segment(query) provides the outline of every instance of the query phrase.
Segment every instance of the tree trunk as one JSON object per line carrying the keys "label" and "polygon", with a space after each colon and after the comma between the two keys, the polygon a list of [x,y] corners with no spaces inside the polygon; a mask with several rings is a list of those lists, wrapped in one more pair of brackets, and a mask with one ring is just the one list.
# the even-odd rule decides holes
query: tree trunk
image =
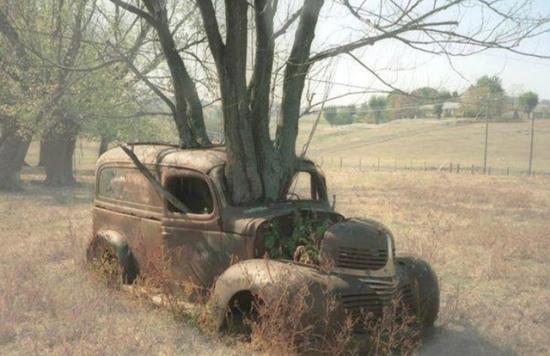
{"label": "tree trunk", "polygon": [[98,156],[100,156],[108,150],[108,148],[110,141],[111,140],[104,136],[102,136],[101,139],[98,152]]}
{"label": "tree trunk", "polygon": [[43,157],[44,159],[44,167],[46,174],[45,184],[53,186],[69,186],[74,184],[75,180],[73,172],[73,159],[76,143],[76,138],[79,131],[78,125],[73,121],[64,117],[62,114],[58,113],[54,115],[52,126],[48,127],[43,135],[44,147]]}
{"label": "tree trunk", "polygon": [[45,143],[43,139],[40,142],[39,159],[37,166],[39,167],[43,167],[44,165],[44,157]]}
{"label": "tree trunk", "polygon": [[174,88],[175,108],[175,113],[174,117],[182,146],[189,147],[203,146],[210,145],[210,141],[207,135],[204,121],[202,105],[197,92],[195,84],[189,74],[181,57],[168,24],[169,19],[165,7],[162,7],[162,11],[154,12],[157,20],[156,28],[160,43],[170,71]]}
{"label": "tree trunk", "polygon": [[277,129],[275,143],[271,138],[269,132],[270,107],[269,103],[270,81],[274,55],[273,22],[274,10],[271,2],[263,0],[255,0],[256,31],[257,37],[256,60],[250,86],[246,86],[247,32],[247,11],[250,4],[245,0],[225,0],[226,42],[223,42],[216,17],[215,8],[210,0],[201,0],[196,3],[200,9],[211,52],[214,58],[219,79],[223,113],[225,142],[227,151],[226,176],[234,204],[247,204],[259,201],[270,202],[281,198],[295,170],[295,150],[301,99],[306,75],[310,65],[309,60],[310,51],[319,12],[323,4],[323,0],[305,0],[290,56],[286,64],[280,120]]}
{"label": "tree trunk", "polygon": [[73,157],[75,149],[76,137],[67,137],[54,140],[49,140],[44,142],[44,166],[46,173],[46,177],[45,184],[52,186],[69,186],[74,184],[75,180],[73,172]]}
{"label": "tree trunk", "polygon": [[222,57],[217,58],[217,68],[220,78],[222,105],[224,116],[224,131],[228,155],[226,166],[226,175],[232,194],[233,202],[237,204],[245,204],[260,200],[263,194],[262,183],[258,168],[257,148],[254,143],[254,136],[251,123],[251,115],[248,100],[248,90],[246,81],[247,35],[248,29],[247,12],[248,4],[245,0],[231,1],[231,6],[226,6],[226,15],[227,35],[225,49]]}
{"label": "tree trunk", "polygon": [[24,162],[30,143],[30,139],[21,135],[16,132],[10,135],[3,132],[3,141],[0,147],[0,190],[16,190],[20,188],[20,172]]}

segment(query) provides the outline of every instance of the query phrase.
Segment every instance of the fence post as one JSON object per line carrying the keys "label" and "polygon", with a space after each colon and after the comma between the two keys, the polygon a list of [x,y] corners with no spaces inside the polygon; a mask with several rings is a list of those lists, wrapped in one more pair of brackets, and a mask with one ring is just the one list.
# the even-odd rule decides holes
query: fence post
{"label": "fence post", "polygon": [[413,168],[413,161],[411,158],[410,163],[410,169],[412,172]]}
{"label": "fence post", "polygon": [[456,173],[460,173],[460,163],[458,163],[457,166]]}
{"label": "fence post", "polygon": [[474,172],[474,166],[472,163],[471,169],[471,173],[473,176]]}
{"label": "fence post", "polygon": [[427,164],[425,160],[424,163],[424,171],[427,171]]}
{"label": "fence post", "polygon": [[511,168],[507,167],[507,176],[511,175],[510,174],[510,169]]}
{"label": "fence post", "polygon": [[449,165],[449,173],[452,173],[453,171],[453,165],[452,161]]}
{"label": "fence post", "polygon": [[491,175],[491,166],[489,166],[488,169],[487,174],[490,175]]}
{"label": "fence post", "polygon": [[343,159],[344,158],[340,157],[340,164],[339,168],[342,169],[343,163]]}

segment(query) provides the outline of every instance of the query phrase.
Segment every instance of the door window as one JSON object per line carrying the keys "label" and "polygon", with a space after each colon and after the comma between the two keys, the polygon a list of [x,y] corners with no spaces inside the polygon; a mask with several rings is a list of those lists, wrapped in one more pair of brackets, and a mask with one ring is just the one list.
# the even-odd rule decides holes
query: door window
{"label": "door window", "polygon": [[[174,176],[167,178],[166,189],[187,206],[192,214],[211,214],[213,211],[213,199],[208,185],[206,181],[199,177],[187,176]],[[168,209],[173,212],[180,212],[179,209],[168,202]]]}

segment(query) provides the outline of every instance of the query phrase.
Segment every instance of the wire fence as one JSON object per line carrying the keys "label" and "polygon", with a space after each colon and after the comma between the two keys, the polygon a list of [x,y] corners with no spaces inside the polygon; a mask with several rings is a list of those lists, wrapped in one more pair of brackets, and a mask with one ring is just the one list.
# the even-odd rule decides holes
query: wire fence
{"label": "wire fence", "polygon": [[[315,158],[315,162],[323,169],[342,170],[350,169],[362,172],[387,172],[398,171],[437,172],[458,174],[512,176],[529,176],[528,168],[522,169],[515,167],[503,167],[489,166],[485,167],[473,164],[465,164],[458,162],[449,162],[438,164],[431,162],[419,160],[413,160],[370,158],[330,157],[323,156]],[[546,176],[550,177],[550,171],[538,170],[533,170],[530,176]]]}

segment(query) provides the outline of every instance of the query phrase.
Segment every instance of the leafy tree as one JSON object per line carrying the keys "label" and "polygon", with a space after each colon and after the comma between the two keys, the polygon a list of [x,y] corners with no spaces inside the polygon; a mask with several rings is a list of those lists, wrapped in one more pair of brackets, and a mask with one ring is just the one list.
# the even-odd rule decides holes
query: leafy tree
{"label": "leafy tree", "polygon": [[488,88],[490,94],[496,95],[500,94],[504,94],[504,90],[502,86],[502,79],[497,76],[492,76],[484,75],[477,80],[476,85],[477,87],[481,87]]}
{"label": "leafy tree", "polygon": [[413,118],[416,113],[416,108],[418,104],[416,100],[410,95],[401,91],[394,91],[389,94],[387,98],[388,118],[390,120],[394,120],[408,118]]}
{"label": "leafy tree", "polygon": [[476,85],[470,87],[464,94],[462,99],[461,106],[465,116],[472,117],[484,117],[485,115],[498,116],[502,114],[505,101],[505,92],[502,86],[502,82],[500,78],[496,76],[489,77],[486,75],[481,77],[477,80]]}
{"label": "leafy tree", "polygon": [[438,119],[439,120],[441,119],[443,112],[443,103],[436,103],[435,105],[434,103],[433,111],[436,116]]}
{"label": "leafy tree", "polygon": [[348,106],[341,107],[339,108],[338,113],[338,125],[348,125],[353,123],[355,119],[356,113],[356,109],[355,105],[346,105]]}
{"label": "leafy tree", "polygon": [[[18,186],[18,175],[32,138],[41,140],[41,159],[46,172],[46,183],[53,185],[68,185],[74,182],[72,162],[77,136],[95,125],[91,121],[116,115],[128,115],[127,109],[136,109],[149,94],[138,93],[137,80],[127,77],[128,69],[119,63],[134,61],[149,32],[149,27],[134,19],[125,20],[109,9],[98,9],[98,2],[86,0],[24,0],[19,2],[9,1],[6,6],[0,6],[0,47],[5,70],[2,74],[11,73],[6,80],[11,86],[9,97],[1,97],[2,107],[7,110],[0,121],[3,136],[0,145],[0,188],[13,189]],[[113,33],[104,31],[108,23],[105,18],[109,14],[115,14]],[[117,127],[103,120],[102,131],[106,132],[109,127]],[[117,46],[130,50],[122,56],[115,50]],[[152,71],[159,62],[153,58],[153,64],[148,67]],[[119,26],[132,24],[121,31]],[[125,125],[133,126],[127,119]],[[134,104],[129,106],[124,100]],[[105,39],[105,45],[99,44]]]}
{"label": "leafy tree", "polygon": [[324,108],[323,113],[325,120],[332,126],[337,125],[338,115],[337,107],[331,106]]}
{"label": "leafy tree", "polygon": [[539,103],[539,99],[537,94],[531,91],[530,91],[523,94],[519,97],[519,105],[522,111],[524,111],[529,116],[538,104]]}
{"label": "leafy tree", "polygon": [[387,108],[387,99],[383,96],[372,96],[369,100],[369,106],[372,112],[372,116],[373,116],[376,124],[378,124],[384,121],[386,106]]}
{"label": "leafy tree", "polygon": [[360,121],[362,122],[366,121],[368,117],[368,113],[369,107],[368,102],[363,102],[360,106],[359,110],[356,113],[356,122]]}

